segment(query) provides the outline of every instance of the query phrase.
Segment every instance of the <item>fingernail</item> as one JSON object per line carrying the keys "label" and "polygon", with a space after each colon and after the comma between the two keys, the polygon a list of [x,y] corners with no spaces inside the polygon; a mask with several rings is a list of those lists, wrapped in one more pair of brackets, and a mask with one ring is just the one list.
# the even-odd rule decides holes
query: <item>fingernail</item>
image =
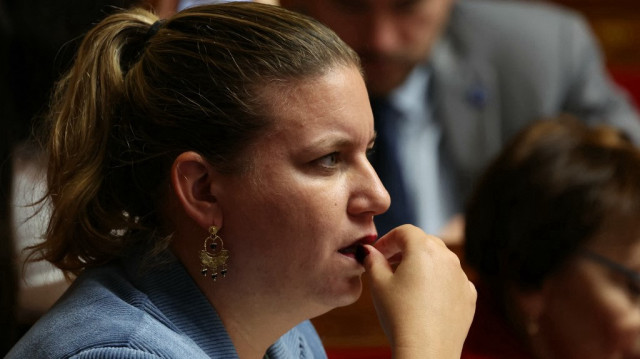
{"label": "fingernail", "polygon": [[355,254],[355,259],[361,264],[363,264],[364,260],[368,255],[369,254],[369,250],[365,247],[363,245],[359,245],[356,247]]}

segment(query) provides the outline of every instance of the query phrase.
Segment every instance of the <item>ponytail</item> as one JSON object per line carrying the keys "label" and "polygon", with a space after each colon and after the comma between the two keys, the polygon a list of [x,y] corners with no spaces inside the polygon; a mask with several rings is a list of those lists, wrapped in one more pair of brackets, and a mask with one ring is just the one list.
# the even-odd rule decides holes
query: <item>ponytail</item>
{"label": "ponytail", "polygon": [[46,234],[47,241],[36,247],[36,259],[46,259],[65,271],[77,274],[88,263],[108,261],[120,252],[122,245],[114,228],[124,228],[122,222],[131,222],[126,213],[114,210],[102,200],[109,159],[109,148],[114,127],[120,126],[126,72],[139,57],[139,52],[143,50],[150,25],[158,19],[153,14],[141,9],[134,10],[113,15],[100,23],[87,34],[79,47],[73,67],[68,72],[57,84],[52,99],[51,108],[46,129],[46,145],[49,156],[47,173],[48,197],[52,205],[52,212]]}

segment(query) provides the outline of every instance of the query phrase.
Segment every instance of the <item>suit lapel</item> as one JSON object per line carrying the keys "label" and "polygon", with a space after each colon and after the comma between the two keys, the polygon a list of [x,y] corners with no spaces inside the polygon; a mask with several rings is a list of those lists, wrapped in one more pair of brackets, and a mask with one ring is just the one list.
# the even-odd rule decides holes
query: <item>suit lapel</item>
{"label": "suit lapel", "polygon": [[473,181],[487,162],[499,149],[501,145],[500,132],[500,108],[496,74],[492,67],[473,59],[463,59],[450,37],[446,37],[432,50],[431,63],[433,71],[433,79],[431,93],[435,120],[441,123],[443,134],[443,143],[450,159],[453,163],[460,179],[462,188],[469,188],[469,181]]}

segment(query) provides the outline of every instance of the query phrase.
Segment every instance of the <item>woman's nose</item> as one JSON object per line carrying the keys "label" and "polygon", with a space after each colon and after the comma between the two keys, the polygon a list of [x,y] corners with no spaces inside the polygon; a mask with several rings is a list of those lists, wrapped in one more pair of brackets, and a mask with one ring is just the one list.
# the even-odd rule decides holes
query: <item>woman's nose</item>
{"label": "woman's nose", "polygon": [[349,206],[349,211],[353,214],[359,214],[366,213],[374,216],[385,212],[390,207],[390,196],[371,164],[368,162],[362,166],[360,173],[355,180],[355,192]]}

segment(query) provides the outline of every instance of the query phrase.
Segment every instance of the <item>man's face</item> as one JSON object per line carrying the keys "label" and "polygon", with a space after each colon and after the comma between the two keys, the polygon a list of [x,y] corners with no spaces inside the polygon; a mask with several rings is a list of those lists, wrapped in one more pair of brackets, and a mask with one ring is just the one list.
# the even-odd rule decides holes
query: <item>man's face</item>
{"label": "man's face", "polygon": [[383,96],[402,84],[413,68],[428,57],[431,49],[438,38],[448,18],[453,0],[280,0],[282,6],[303,12],[319,20],[331,28],[361,56],[369,93],[373,96]]}

